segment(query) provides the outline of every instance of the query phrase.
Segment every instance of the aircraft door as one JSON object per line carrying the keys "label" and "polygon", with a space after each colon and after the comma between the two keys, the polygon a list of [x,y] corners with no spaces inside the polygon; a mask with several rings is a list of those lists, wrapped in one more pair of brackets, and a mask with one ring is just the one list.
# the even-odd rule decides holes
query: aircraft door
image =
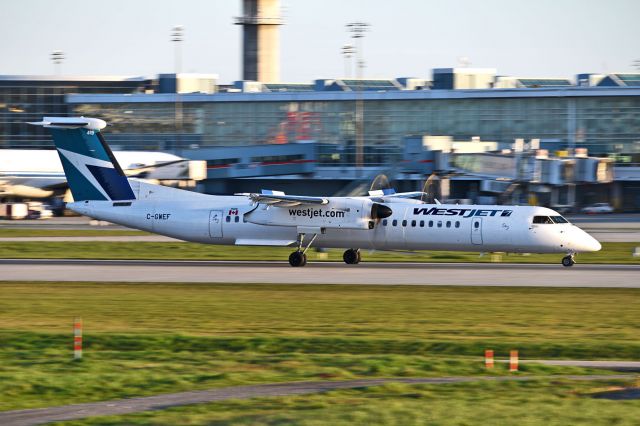
{"label": "aircraft door", "polygon": [[483,245],[482,230],[482,218],[478,217],[472,218],[471,231],[471,240],[472,244],[479,245]]}
{"label": "aircraft door", "polygon": [[223,214],[222,210],[211,210],[209,217],[209,233],[210,237],[215,238],[222,238],[223,236],[222,228],[223,218]]}

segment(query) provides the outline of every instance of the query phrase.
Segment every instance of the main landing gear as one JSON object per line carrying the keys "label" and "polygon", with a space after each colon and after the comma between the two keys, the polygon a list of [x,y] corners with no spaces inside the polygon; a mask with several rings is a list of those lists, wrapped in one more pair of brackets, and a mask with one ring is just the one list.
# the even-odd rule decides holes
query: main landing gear
{"label": "main landing gear", "polygon": [[354,264],[358,264],[361,260],[361,254],[359,249],[349,249],[344,252],[343,257],[344,262],[351,265]]}
{"label": "main landing gear", "polygon": [[570,267],[574,265],[575,263],[574,256],[576,255],[572,254],[570,254],[562,258],[562,265],[565,267]]}
{"label": "main landing gear", "polygon": [[307,262],[307,258],[305,253],[301,251],[294,251],[289,257],[289,261],[290,265],[294,267],[298,267],[305,266]]}
{"label": "main landing gear", "polygon": [[289,256],[289,262],[292,267],[300,267],[305,266],[307,262],[307,258],[306,253],[318,235],[314,233],[313,236],[307,245],[303,248],[303,243],[305,235],[304,233],[299,233],[297,242],[298,244],[298,249]]}

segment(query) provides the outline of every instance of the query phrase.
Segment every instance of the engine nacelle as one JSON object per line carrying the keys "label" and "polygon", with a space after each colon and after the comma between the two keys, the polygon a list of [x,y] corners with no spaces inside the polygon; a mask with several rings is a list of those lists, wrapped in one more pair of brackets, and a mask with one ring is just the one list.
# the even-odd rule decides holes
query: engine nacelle
{"label": "engine nacelle", "polygon": [[290,207],[280,207],[263,204],[251,212],[245,215],[246,221],[262,225],[283,226],[314,227],[336,229],[373,229],[377,220],[388,217],[392,214],[392,210],[387,206],[367,199],[347,198],[328,198],[329,203],[322,205],[311,205],[307,204]]}

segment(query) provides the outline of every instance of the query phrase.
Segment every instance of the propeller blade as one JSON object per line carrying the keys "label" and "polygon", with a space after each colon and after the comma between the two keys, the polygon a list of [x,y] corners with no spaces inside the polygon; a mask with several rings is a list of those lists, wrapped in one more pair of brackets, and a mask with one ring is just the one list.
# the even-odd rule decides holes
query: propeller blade
{"label": "propeller blade", "polygon": [[371,184],[369,191],[373,191],[386,190],[391,189],[390,183],[386,175],[382,174],[378,174],[374,179]]}
{"label": "propeller blade", "polygon": [[421,202],[430,204],[434,203],[437,196],[437,186],[440,179],[438,175],[434,171],[425,182],[423,189],[423,194],[421,198]]}

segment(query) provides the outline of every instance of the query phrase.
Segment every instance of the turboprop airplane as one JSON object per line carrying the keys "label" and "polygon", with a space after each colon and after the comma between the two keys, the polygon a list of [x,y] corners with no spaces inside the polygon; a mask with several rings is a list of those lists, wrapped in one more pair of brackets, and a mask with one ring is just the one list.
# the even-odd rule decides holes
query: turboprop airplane
{"label": "turboprop airplane", "polygon": [[602,247],[598,241],[551,209],[526,206],[425,204],[419,199],[422,193],[395,193],[391,191],[374,191],[363,197],[319,197],[288,195],[274,191],[226,196],[215,196],[151,184],[126,176],[100,132],[107,125],[103,120],[83,117],[45,117],[42,122],[32,123],[50,130],[75,201],[66,206],[79,214],[187,241],[211,244],[261,246],[289,246],[297,248],[289,257],[290,266],[298,267],[306,265],[306,252],[312,246],[326,248],[346,248],[343,257],[346,264],[358,264],[361,259],[360,249],[391,250],[450,250],[488,252],[563,253],[562,266],[573,266],[575,253],[598,251]]}

